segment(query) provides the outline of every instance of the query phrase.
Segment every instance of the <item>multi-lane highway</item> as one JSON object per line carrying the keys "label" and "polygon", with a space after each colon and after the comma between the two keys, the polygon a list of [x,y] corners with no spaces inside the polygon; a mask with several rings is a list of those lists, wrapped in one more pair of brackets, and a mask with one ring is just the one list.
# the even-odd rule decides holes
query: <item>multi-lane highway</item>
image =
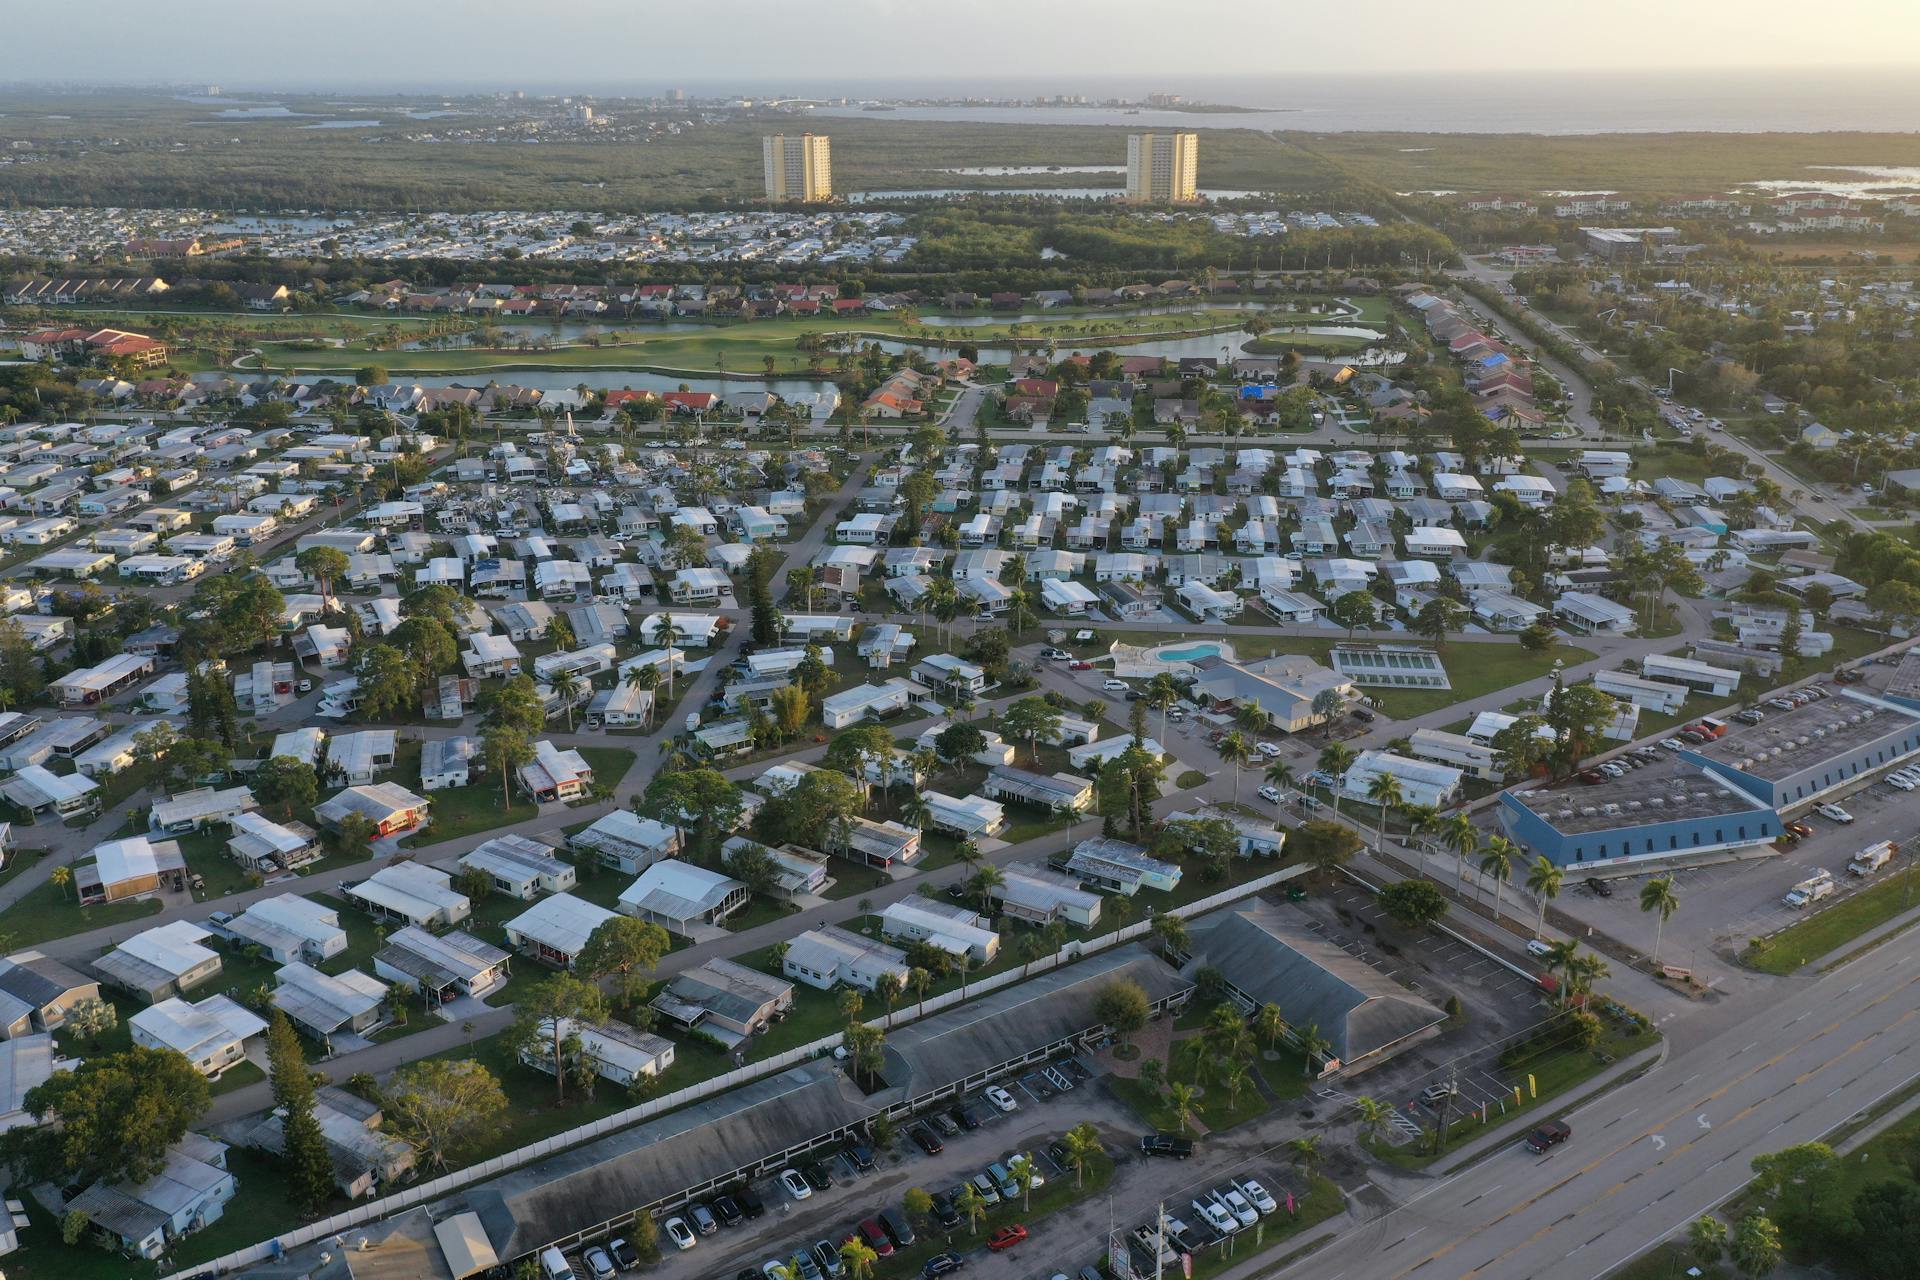
{"label": "multi-lane highway", "polygon": [[1648,1074],[1571,1113],[1572,1139],[1543,1157],[1526,1152],[1519,1139],[1377,1219],[1341,1235],[1338,1251],[1316,1255],[1278,1274],[1319,1280],[1534,1280],[1597,1280],[1711,1208],[1750,1179],[1753,1157],[1819,1137],[1920,1075],[1920,942],[1909,934],[1816,981],[1807,982],[1715,1038],[1670,1057]]}

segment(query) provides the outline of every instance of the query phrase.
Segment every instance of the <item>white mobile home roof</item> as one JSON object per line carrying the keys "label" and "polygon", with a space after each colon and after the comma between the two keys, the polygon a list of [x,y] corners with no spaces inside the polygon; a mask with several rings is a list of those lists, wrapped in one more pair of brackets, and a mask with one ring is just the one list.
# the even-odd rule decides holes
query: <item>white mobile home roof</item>
{"label": "white mobile home roof", "polygon": [[746,886],[733,878],[675,859],[670,859],[652,864],[620,895],[619,904],[636,912],[677,920],[689,920],[709,912]]}
{"label": "white mobile home roof", "polygon": [[175,996],[140,1011],[129,1020],[132,1030],[156,1044],[178,1051],[195,1063],[213,1054],[226,1045],[253,1037],[266,1031],[265,1021],[224,994],[216,994],[194,1004]]}
{"label": "white mobile home roof", "polygon": [[[337,911],[292,893],[284,893],[254,903],[227,924],[228,931],[265,945],[271,940],[286,949],[297,950],[299,945],[309,943],[325,951],[333,939],[345,940],[345,932],[339,925]],[[290,949],[284,945],[290,942],[294,944]]]}
{"label": "white mobile home roof", "polygon": [[408,862],[387,865],[351,889],[353,895],[410,919],[429,919],[444,911],[463,917],[471,909],[469,900],[451,887],[451,879],[448,875],[417,863]]}
{"label": "white mobile home roof", "polygon": [[566,893],[558,893],[539,900],[503,926],[509,933],[528,938],[567,956],[577,955],[597,928],[606,921],[617,917],[617,913]]}
{"label": "white mobile home roof", "polygon": [[291,1017],[309,1027],[324,1031],[331,1031],[376,1007],[386,999],[387,984],[352,968],[338,975],[325,974],[300,961],[284,965],[275,976],[278,984],[272,996],[272,1002]]}

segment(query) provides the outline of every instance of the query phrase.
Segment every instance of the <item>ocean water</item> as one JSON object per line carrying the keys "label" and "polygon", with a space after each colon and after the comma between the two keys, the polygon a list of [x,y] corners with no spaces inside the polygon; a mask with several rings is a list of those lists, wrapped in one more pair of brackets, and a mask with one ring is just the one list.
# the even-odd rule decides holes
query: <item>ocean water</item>
{"label": "ocean water", "polygon": [[[1261,109],[1220,114],[1146,109],[903,107],[882,118],[1102,125],[1142,128],[1246,128],[1333,132],[1522,133],[1920,131],[1920,76],[1909,70],[1617,73],[1536,73],[1235,77],[1167,83],[1190,100]],[[969,83],[948,87],[922,82],[837,87],[859,98],[914,98],[1082,93],[1093,98],[1144,96],[1140,84],[1063,82],[1054,85]],[[814,115],[856,117],[865,114],[857,107],[816,110]]]}

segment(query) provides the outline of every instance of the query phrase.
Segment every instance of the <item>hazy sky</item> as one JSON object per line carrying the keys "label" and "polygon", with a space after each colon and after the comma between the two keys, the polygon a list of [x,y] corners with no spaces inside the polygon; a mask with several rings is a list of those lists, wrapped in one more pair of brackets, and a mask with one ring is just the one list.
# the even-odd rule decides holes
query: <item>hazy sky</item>
{"label": "hazy sky", "polygon": [[436,89],[580,85],[651,93],[667,85],[752,90],[763,87],[925,83],[931,88],[997,87],[1016,82],[1080,91],[1119,91],[1120,81],[1198,94],[1210,78],[1261,79],[1338,72],[1593,69],[1727,69],[1920,65],[1920,0],[1477,0],[1465,6],[1422,0],[813,0],[309,0],[172,0],[159,7],[130,0],[90,0],[83,6],[12,3],[0,23],[0,81],[216,82],[235,87],[366,85]]}

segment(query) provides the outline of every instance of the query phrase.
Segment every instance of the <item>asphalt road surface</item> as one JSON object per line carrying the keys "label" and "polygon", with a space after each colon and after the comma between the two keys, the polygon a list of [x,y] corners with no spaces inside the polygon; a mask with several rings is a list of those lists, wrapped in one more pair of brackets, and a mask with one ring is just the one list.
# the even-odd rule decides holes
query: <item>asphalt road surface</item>
{"label": "asphalt road surface", "polygon": [[1364,1227],[1343,1234],[1336,1252],[1310,1258],[1278,1275],[1319,1280],[1468,1280],[1598,1280],[1729,1196],[1752,1177],[1751,1159],[1822,1135],[1920,1075],[1920,941],[1907,934],[1817,981],[1810,982],[1720,1035],[1666,1060],[1649,1073],[1570,1114],[1571,1139],[1542,1157],[1526,1151],[1519,1140]]}

